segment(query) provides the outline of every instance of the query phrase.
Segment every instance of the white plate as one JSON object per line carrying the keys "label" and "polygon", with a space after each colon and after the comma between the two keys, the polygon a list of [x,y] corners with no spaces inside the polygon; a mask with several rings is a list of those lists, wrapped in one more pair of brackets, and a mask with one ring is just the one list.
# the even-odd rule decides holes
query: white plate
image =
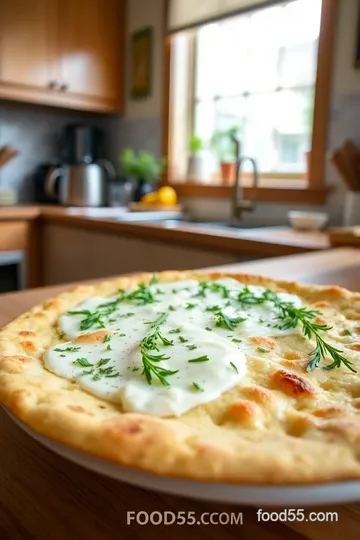
{"label": "white plate", "polygon": [[262,506],[303,507],[311,505],[318,505],[353,502],[360,501],[360,481],[321,484],[309,486],[286,486],[282,487],[235,485],[220,483],[198,482],[158,476],[145,473],[132,469],[119,466],[113,463],[72,449],[36,433],[12,414],[6,411],[16,424],[29,435],[45,447],[59,455],[81,466],[116,480],[126,482],[143,488],[181,496],[204,500],[235,504]]}

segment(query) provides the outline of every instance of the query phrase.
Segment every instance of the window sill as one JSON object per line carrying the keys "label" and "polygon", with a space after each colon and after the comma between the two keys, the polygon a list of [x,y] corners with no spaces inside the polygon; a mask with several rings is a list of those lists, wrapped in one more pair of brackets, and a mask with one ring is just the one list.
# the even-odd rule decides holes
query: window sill
{"label": "window sill", "polygon": [[[292,203],[303,204],[320,205],[325,203],[328,194],[332,189],[329,187],[309,188],[304,181],[293,181],[285,182],[281,179],[281,186],[278,181],[275,186],[273,182],[268,181],[266,186],[262,185],[257,188],[246,186],[243,188],[244,198],[259,202],[282,203]],[[176,191],[180,197],[232,198],[233,186],[213,185],[205,185],[189,181],[185,183],[168,182]]]}

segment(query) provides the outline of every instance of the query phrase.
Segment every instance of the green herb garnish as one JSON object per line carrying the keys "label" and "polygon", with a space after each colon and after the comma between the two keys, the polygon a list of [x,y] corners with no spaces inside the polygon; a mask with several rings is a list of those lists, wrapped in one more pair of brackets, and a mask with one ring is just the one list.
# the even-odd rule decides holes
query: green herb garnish
{"label": "green herb garnish", "polygon": [[189,310],[194,308],[198,305],[193,303],[188,302],[186,306],[186,309]]}
{"label": "green herb garnish", "polygon": [[215,315],[216,319],[216,326],[224,328],[226,328],[233,331],[237,326],[239,323],[243,322],[247,319],[246,318],[240,317],[231,317],[225,314],[224,311],[220,310],[218,311],[217,311]]}
{"label": "green herb garnish", "polygon": [[350,330],[346,328],[346,329],[343,330],[343,334],[345,337],[345,335],[347,336],[351,336],[352,334]]}
{"label": "green herb garnish", "polygon": [[175,311],[175,308],[171,305],[168,306],[168,311],[172,311],[171,312]]}
{"label": "green herb garnish", "polygon": [[198,363],[202,362],[209,361],[209,359],[208,355],[204,355],[190,360],[187,361],[190,363]]}
{"label": "green herb garnish", "polygon": [[195,382],[192,383],[192,388],[196,390],[196,391],[200,391],[202,392],[204,391],[202,387],[198,384]]}
{"label": "green herb garnish", "polygon": [[187,347],[189,350],[193,350],[197,349],[197,346],[195,345],[187,345]]}
{"label": "green herb garnish", "polygon": [[112,351],[112,348],[109,343],[106,348],[107,351]]}
{"label": "green herb garnish", "polygon": [[173,329],[169,331],[169,334],[177,334],[181,332],[181,329],[179,328],[175,328],[177,329]]}
{"label": "green herb garnish", "polygon": [[181,343],[185,343],[189,341],[182,336],[179,336],[179,340]]}
{"label": "green herb garnish", "polygon": [[236,338],[232,338],[232,342],[239,343],[243,342],[242,341],[241,339]]}
{"label": "green herb garnish", "polygon": [[109,358],[103,358],[98,362],[96,367],[99,368],[102,366],[106,365],[111,359]]}
{"label": "green herb garnish", "polygon": [[266,353],[270,352],[269,350],[262,347],[257,347],[256,350],[261,353]]}
{"label": "green herb garnish", "polygon": [[64,349],[59,348],[55,348],[54,351],[59,352],[78,352],[80,349],[80,347],[73,347],[69,346]]}
{"label": "green herb garnish", "polygon": [[165,323],[168,317],[168,313],[164,313],[151,324],[151,329],[141,341],[140,344],[140,351],[142,356],[143,368],[142,374],[145,375],[148,384],[152,384],[152,376],[155,375],[164,386],[169,386],[169,383],[166,377],[176,374],[178,370],[174,371],[168,370],[158,365],[161,361],[170,359],[163,354],[157,354],[153,351],[159,351],[157,344],[159,338],[162,342],[163,340],[159,330],[161,325]]}
{"label": "green herb garnish", "polygon": [[111,335],[107,334],[108,335],[105,335],[103,342],[104,343],[109,342],[111,339]]}
{"label": "green herb garnish", "polygon": [[238,370],[236,366],[233,362],[230,362],[231,367],[238,373]]}
{"label": "green herb garnish", "polygon": [[73,360],[73,365],[81,367],[93,367],[93,364],[90,363],[87,358],[79,358],[74,361]]}
{"label": "green herb garnish", "polygon": [[64,331],[60,331],[62,332],[58,332],[60,333],[58,334],[60,339],[63,339],[65,337],[66,333]]}
{"label": "green herb garnish", "polygon": [[155,272],[154,272],[151,279],[149,283],[150,287],[152,285],[158,284],[159,282],[158,274]]}
{"label": "green herb garnish", "polygon": [[246,287],[239,293],[238,298],[239,303],[252,305],[270,302],[279,310],[279,318],[282,322],[277,327],[281,330],[286,330],[301,325],[302,331],[305,337],[309,339],[314,338],[317,346],[309,353],[310,361],[307,365],[306,370],[310,371],[319,366],[321,360],[326,360],[327,354],[334,360],[329,364],[323,367],[323,369],[330,370],[336,368],[340,368],[343,364],[350,370],[355,373],[352,363],[340,354],[344,351],[337,349],[324,340],[320,332],[326,332],[332,328],[324,324],[315,323],[314,320],[321,312],[304,307],[296,308],[292,303],[282,301],[278,294],[268,289],[258,296]]}

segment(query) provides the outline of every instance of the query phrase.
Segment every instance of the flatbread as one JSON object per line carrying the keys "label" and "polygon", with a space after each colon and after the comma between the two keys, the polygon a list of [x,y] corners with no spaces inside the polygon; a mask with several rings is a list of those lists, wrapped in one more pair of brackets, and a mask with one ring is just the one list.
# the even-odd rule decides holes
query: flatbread
{"label": "flatbread", "polygon": [[120,289],[128,289],[151,279],[150,274],[119,278],[99,284],[80,286],[33,308],[3,328],[0,334],[0,402],[36,432],[73,448],[119,464],[156,474],[207,481],[255,484],[302,484],[360,478],[360,295],[338,287],[308,286],[256,276],[190,272],[163,272],[159,274],[160,283],[190,279],[211,280],[229,276],[245,284],[262,286],[273,291],[282,291],[298,295],[305,305],[321,311],[320,321],[333,328],[326,337],[352,364],[355,374],[345,366],[326,371],[322,368],[327,362],[307,373],[309,353],[315,346],[314,340],[292,335],[270,339],[260,335],[255,337],[259,346],[267,347],[268,355],[247,355],[247,375],[238,385],[211,402],[196,407],[177,418],[163,418],[137,413],[124,413],[120,406],[89,394],[72,381],[55,375],[45,368],[42,358],[48,348],[64,341],[59,336],[57,325],[59,317],[89,298],[96,296],[109,297]]}

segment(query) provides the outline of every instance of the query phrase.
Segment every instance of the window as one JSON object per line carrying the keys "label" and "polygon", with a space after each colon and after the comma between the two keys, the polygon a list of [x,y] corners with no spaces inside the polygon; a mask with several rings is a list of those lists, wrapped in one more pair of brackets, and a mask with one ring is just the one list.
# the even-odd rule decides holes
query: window
{"label": "window", "polygon": [[[169,178],[176,183],[198,180],[189,176],[189,141],[193,135],[201,139],[205,148],[198,153],[206,163],[206,181],[203,174],[201,182],[211,185],[222,185],[221,162],[235,162],[235,145],[229,134],[234,133],[240,142],[240,155],[254,157],[260,173],[262,187],[287,185],[287,181],[296,182],[299,188],[307,187],[309,156],[312,146],[315,93],[319,72],[318,55],[322,15],[322,3],[329,6],[334,0],[291,0],[277,5],[248,12],[178,33],[171,37],[169,145]],[[328,73],[324,73],[330,81],[331,63],[328,62]],[[244,161],[245,179],[250,175]],[[331,43],[327,42],[330,56]]]}

